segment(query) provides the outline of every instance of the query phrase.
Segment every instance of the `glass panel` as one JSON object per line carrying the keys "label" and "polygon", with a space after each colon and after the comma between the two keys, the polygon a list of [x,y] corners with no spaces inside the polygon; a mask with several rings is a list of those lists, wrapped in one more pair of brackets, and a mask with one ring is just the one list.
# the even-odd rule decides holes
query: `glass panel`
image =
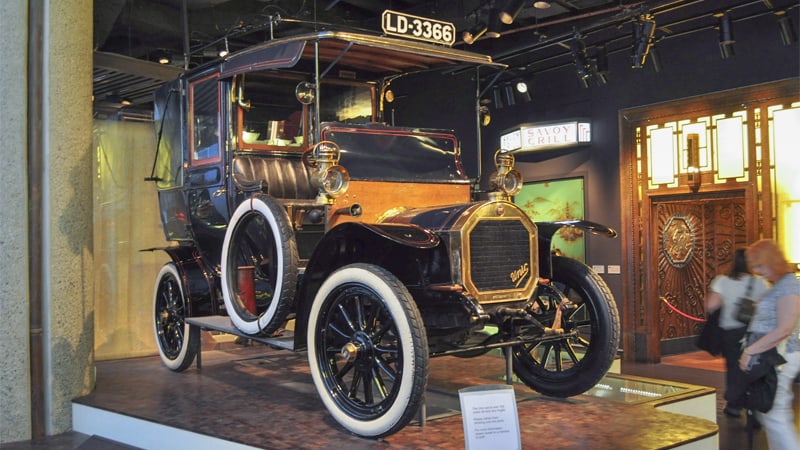
{"label": "glass panel", "polygon": [[742,117],[731,117],[716,121],[716,133],[717,147],[716,152],[718,172],[718,178],[738,178],[744,176],[744,168],[746,160],[744,137],[742,122]]}
{"label": "glass panel", "polygon": [[204,160],[213,161],[219,160],[220,156],[219,147],[218,98],[217,78],[213,77],[192,84],[190,98],[192,113],[192,161]]}
{"label": "glass panel", "polygon": [[671,183],[676,179],[675,160],[676,148],[675,143],[674,130],[671,126],[663,128],[650,130],[649,147],[648,145],[649,153],[648,158],[651,183],[655,185],[660,184]]}
{"label": "glass panel", "polygon": [[800,228],[800,184],[797,180],[797,175],[800,171],[800,159],[795,155],[796,143],[800,141],[800,107],[775,111],[773,118],[773,144],[775,159],[776,191],[776,200],[778,207],[778,239],[789,260],[796,263],[800,263],[800,236],[797,232]]}

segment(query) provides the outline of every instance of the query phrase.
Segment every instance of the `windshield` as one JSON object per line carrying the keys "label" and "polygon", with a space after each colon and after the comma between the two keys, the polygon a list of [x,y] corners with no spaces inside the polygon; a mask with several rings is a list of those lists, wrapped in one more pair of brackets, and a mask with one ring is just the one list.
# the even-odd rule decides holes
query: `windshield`
{"label": "windshield", "polygon": [[[307,79],[298,74],[289,74],[272,71],[251,72],[236,78],[233,87],[236,91],[237,109],[236,127],[239,140],[239,148],[263,149],[300,150],[313,134],[313,105],[303,105],[296,99],[295,90],[298,84]],[[374,99],[375,91],[372,84],[338,80],[324,81],[317,94],[321,96],[320,119],[324,121],[332,121],[351,124],[362,124],[372,122],[375,117]]]}

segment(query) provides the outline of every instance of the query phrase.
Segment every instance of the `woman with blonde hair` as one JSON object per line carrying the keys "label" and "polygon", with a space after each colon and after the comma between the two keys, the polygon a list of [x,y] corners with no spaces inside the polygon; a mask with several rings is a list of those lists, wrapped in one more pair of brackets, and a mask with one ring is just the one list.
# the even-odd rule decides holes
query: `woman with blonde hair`
{"label": "woman with blonde hair", "polygon": [[772,286],[757,303],[754,315],[748,329],[749,337],[739,360],[740,367],[744,372],[749,369],[753,355],[757,355],[776,347],[779,353],[787,362],[777,367],[778,383],[772,408],[766,413],[759,413],[759,419],[766,431],[769,448],[783,450],[800,449],[792,406],[793,396],[792,383],[800,371],[800,281],[778,246],[773,240],[765,239],[753,243],[746,251],[747,262],[752,272],[766,279]]}

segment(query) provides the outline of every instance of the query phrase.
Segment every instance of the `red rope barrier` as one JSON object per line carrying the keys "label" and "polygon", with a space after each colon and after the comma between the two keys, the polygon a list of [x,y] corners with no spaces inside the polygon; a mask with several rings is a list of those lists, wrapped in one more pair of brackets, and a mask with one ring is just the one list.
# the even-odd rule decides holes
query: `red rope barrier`
{"label": "red rope barrier", "polygon": [[681,311],[671,304],[669,302],[664,296],[660,297],[662,301],[668,305],[672,310],[684,317],[688,319],[700,322],[706,322],[706,319],[700,318],[695,317]]}

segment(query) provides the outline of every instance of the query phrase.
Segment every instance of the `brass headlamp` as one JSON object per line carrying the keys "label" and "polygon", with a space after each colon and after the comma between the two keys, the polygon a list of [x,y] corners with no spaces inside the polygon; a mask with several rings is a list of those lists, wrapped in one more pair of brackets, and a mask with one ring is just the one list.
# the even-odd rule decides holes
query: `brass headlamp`
{"label": "brass headlamp", "polygon": [[496,172],[492,175],[490,188],[493,192],[488,193],[491,200],[510,200],[510,198],[520,192],[523,186],[523,181],[520,172],[514,169],[515,158],[512,154],[501,150],[497,150],[494,156],[494,160],[496,168]]}
{"label": "brass headlamp", "polygon": [[304,162],[308,167],[312,169],[311,180],[312,184],[319,189],[319,194],[317,197],[317,203],[322,204],[329,204],[333,203],[333,199],[345,193],[349,186],[350,177],[348,172],[343,166],[339,165],[340,153],[340,148],[336,143],[329,141],[321,141],[306,151],[303,155]]}

